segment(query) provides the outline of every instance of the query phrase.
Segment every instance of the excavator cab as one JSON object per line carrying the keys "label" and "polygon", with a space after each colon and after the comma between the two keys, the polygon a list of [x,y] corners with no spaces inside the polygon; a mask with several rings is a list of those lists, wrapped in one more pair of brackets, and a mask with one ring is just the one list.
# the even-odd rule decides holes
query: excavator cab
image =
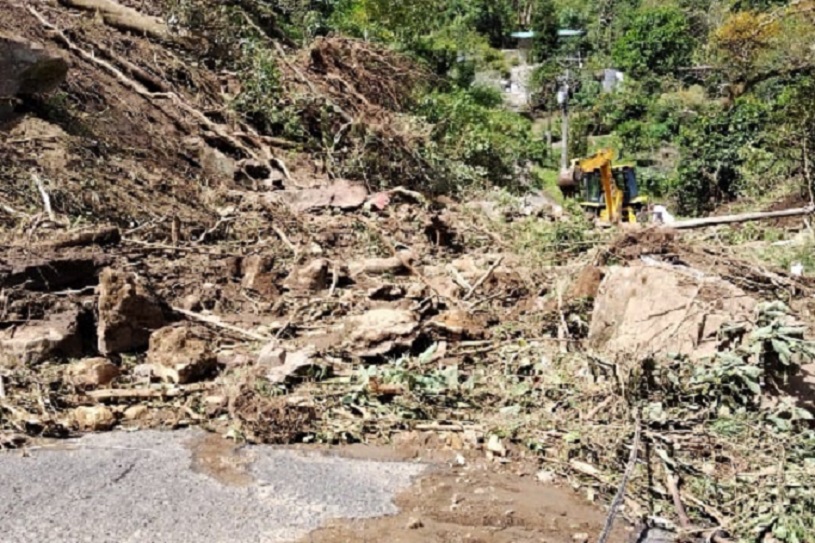
{"label": "excavator cab", "polygon": [[640,194],[635,167],[628,165],[612,166],[613,153],[609,150],[604,150],[589,158],[573,160],[570,168],[560,176],[559,185],[565,197],[578,197],[581,206],[594,218],[606,223],[615,223],[619,221],[633,223],[641,222],[647,206],[647,197]]}

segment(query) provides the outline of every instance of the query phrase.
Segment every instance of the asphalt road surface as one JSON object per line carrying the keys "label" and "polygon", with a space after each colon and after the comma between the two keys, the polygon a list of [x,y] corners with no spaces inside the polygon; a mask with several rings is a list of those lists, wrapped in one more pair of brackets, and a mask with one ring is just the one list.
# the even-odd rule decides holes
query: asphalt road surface
{"label": "asphalt road surface", "polygon": [[391,499],[411,484],[412,479],[426,469],[420,464],[353,460],[313,453],[268,447],[251,447],[224,453],[198,430],[178,432],[118,432],[88,436],[78,440],[32,450],[25,455],[18,451],[0,453],[0,540],[4,543],[203,543],[255,543],[296,541],[330,519],[378,517],[396,512]]}

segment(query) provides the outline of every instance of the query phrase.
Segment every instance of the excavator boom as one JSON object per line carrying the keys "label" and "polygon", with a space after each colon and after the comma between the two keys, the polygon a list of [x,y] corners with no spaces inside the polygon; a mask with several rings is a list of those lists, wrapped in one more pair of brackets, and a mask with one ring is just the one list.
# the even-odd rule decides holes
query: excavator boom
{"label": "excavator boom", "polygon": [[636,214],[645,207],[647,199],[639,194],[634,169],[629,166],[613,167],[613,150],[605,149],[587,158],[572,161],[571,168],[562,172],[558,183],[565,197],[581,196],[581,204],[586,210],[591,210],[600,221],[616,224],[622,220],[628,222],[637,222]]}

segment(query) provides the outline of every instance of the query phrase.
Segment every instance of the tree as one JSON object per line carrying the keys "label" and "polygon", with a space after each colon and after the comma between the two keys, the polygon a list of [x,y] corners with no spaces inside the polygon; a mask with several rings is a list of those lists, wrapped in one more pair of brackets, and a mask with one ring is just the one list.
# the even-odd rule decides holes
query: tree
{"label": "tree", "polygon": [[557,46],[558,38],[558,15],[553,0],[535,0],[532,6],[531,19],[531,29],[535,33],[533,49],[533,54],[538,61],[543,61],[552,57]]}
{"label": "tree", "polygon": [[635,77],[642,77],[651,74],[662,76],[674,73],[678,68],[689,65],[695,44],[686,16],[680,9],[672,6],[662,6],[658,7],[646,8],[639,11],[624,34],[615,43],[613,49],[613,59],[618,68],[629,73]]}
{"label": "tree", "polygon": [[515,29],[513,26],[518,17],[509,0],[476,0],[474,3],[474,9],[473,22],[475,30],[488,38],[491,46],[497,48],[502,48],[507,42],[509,36]]}
{"label": "tree", "polygon": [[756,64],[760,55],[768,51],[779,33],[780,28],[777,22],[769,19],[765,14],[754,12],[738,12],[730,15],[724,23],[713,33],[712,40],[713,50],[719,58],[719,64],[723,66],[733,80],[746,80],[752,73],[761,67]]}
{"label": "tree", "polygon": [[678,202],[678,211],[682,214],[699,214],[710,211],[718,204],[738,197],[744,188],[741,168],[746,157],[742,151],[747,147],[758,148],[764,147],[771,104],[754,99],[747,100],[743,98],[730,109],[700,116],[693,122],[682,126],[679,141],[682,159],[678,169],[675,192]]}

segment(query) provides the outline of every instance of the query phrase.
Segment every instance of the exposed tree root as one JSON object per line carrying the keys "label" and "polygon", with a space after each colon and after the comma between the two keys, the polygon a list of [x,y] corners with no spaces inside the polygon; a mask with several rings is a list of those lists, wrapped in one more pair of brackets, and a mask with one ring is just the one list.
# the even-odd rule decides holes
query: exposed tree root
{"label": "exposed tree root", "polygon": [[[290,175],[283,161],[273,156],[269,148],[260,144],[257,149],[253,149],[245,145],[231,133],[229,129],[211,120],[202,112],[186,102],[181,96],[174,92],[152,92],[146,88],[144,84],[129,77],[113,64],[86,51],[77,45],[60,29],[50,22],[32,6],[28,6],[28,11],[34,15],[43,26],[53,32],[58,41],[82,58],[101,67],[116,78],[121,83],[153,103],[167,115],[178,122],[182,121],[177,116],[170,113],[156,103],[159,99],[169,99],[178,108],[194,118],[200,126],[231,147],[235,152],[264,164],[269,164],[281,169],[288,179]],[[142,69],[108,51],[110,59],[143,78],[149,76]],[[250,127],[244,125],[243,129],[257,145],[262,141],[262,137]],[[91,1],[82,0],[83,5]],[[72,2],[81,0],[65,0]]]}

